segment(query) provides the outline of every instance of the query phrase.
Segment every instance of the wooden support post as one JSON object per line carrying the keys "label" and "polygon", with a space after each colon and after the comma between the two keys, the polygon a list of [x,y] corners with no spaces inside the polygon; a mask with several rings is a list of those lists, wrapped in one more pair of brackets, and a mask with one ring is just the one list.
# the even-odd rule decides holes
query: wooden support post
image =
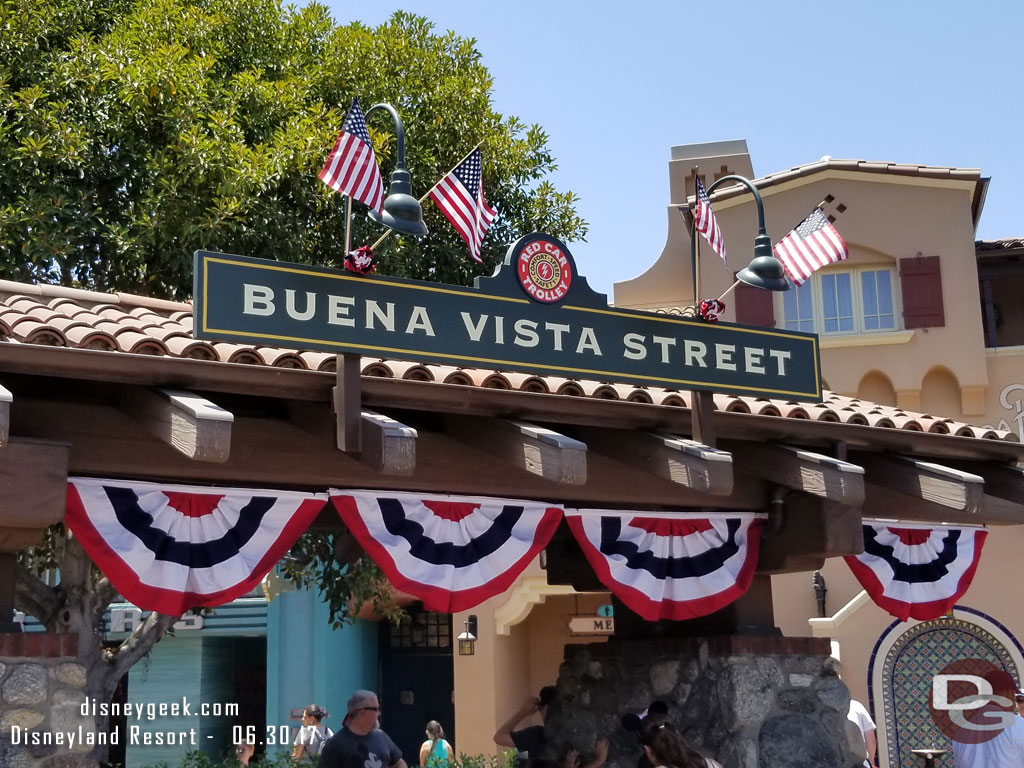
{"label": "wooden support post", "polygon": [[10,410],[13,399],[12,393],[0,385],[0,447],[3,447],[7,442],[9,434],[10,416]]}
{"label": "wooden support post", "polygon": [[361,357],[357,355],[338,355],[336,385],[333,390],[333,399],[336,419],[337,449],[347,452],[361,452]]}
{"label": "wooden support post", "polygon": [[20,625],[13,621],[14,609],[15,584],[17,571],[17,554],[0,551],[0,633],[5,633],[21,631]]}
{"label": "wooden support post", "polygon": [[692,438],[696,442],[712,448],[716,447],[716,435],[713,422],[714,402],[712,392],[704,390],[696,390],[691,392],[691,401]]}

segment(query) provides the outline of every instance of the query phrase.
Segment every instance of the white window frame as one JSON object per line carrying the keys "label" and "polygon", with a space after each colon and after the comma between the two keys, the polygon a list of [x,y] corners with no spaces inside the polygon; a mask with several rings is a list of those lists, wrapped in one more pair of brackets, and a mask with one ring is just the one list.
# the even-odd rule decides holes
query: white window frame
{"label": "white window frame", "polygon": [[[883,264],[866,264],[853,267],[822,270],[813,274],[805,286],[810,285],[812,292],[812,311],[814,330],[818,335],[830,337],[879,334],[898,332],[903,330],[901,298],[895,265]],[[865,329],[865,310],[862,293],[862,274],[866,272],[878,272],[885,271],[890,272],[894,323],[893,328]],[[852,331],[825,331],[825,320],[823,310],[823,292],[821,279],[823,275],[837,275],[849,273],[851,282],[851,293],[854,327]],[[780,292],[775,299],[775,308],[778,329],[786,329],[784,298]]]}

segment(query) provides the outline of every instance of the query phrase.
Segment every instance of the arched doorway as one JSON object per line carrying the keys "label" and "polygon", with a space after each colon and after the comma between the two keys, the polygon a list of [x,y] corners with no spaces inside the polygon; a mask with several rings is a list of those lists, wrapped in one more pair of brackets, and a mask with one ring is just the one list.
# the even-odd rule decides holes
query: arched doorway
{"label": "arched doorway", "polygon": [[929,701],[932,677],[953,661],[971,658],[983,659],[1006,670],[1019,684],[1024,663],[1020,644],[1004,627],[992,618],[971,609],[957,607],[952,615],[914,624],[895,621],[882,635],[872,652],[869,694],[874,704],[879,740],[880,768],[920,768],[921,760],[909,750],[934,746],[949,747],[950,741],[932,722],[929,712]]}

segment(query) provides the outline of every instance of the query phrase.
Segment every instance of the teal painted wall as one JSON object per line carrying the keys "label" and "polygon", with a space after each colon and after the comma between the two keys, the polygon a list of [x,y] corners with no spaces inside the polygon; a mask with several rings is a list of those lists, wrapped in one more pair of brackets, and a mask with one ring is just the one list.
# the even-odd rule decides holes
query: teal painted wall
{"label": "teal painted wall", "polygon": [[[126,746],[126,768],[140,768],[165,762],[176,767],[187,750],[204,748],[200,741],[200,719],[194,709],[202,702],[201,677],[196,670],[203,651],[202,637],[194,636],[166,638],[157,644],[151,654],[134,666],[129,672],[128,699],[130,703],[144,705],[141,719],[129,717],[127,723],[128,733],[123,734]],[[196,746],[192,746],[186,741],[186,746],[149,744],[141,743],[147,733],[164,736],[192,729],[196,731]],[[144,706],[179,703],[186,699],[192,707],[192,716],[158,717],[150,718]],[[134,727],[140,743],[131,744],[131,734]]]}
{"label": "teal painted wall", "polygon": [[267,728],[285,724],[296,727],[301,723],[289,719],[289,712],[315,702],[330,713],[324,723],[334,730],[340,729],[345,712],[345,704],[352,691],[362,688],[376,691],[379,683],[378,660],[378,624],[358,621],[339,630],[332,629],[328,620],[328,609],[316,591],[302,590],[282,593],[267,606]]}
{"label": "teal painted wall", "polygon": [[[211,704],[229,702],[237,704],[234,685],[235,651],[235,643],[232,638],[220,637],[205,637],[203,641],[201,663],[201,701]],[[223,756],[232,745],[232,726],[236,724],[235,719],[227,716],[215,717],[200,717],[200,739],[201,749],[212,757]]]}

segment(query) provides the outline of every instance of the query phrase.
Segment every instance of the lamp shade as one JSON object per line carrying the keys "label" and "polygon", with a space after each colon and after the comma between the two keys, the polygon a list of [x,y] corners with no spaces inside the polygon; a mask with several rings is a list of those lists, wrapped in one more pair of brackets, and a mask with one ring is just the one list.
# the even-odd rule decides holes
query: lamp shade
{"label": "lamp shade", "polygon": [[737,273],[736,277],[739,281],[756,288],[773,291],[783,291],[788,290],[792,287],[792,283],[786,275],[784,265],[773,255],[770,237],[765,234],[760,234],[755,238],[754,257],[748,266]]}
{"label": "lamp shade", "polygon": [[382,204],[382,216],[373,211],[368,214],[370,219],[400,233],[417,236],[425,236],[429,231],[423,219],[422,205],[411,193],[411,178],[403,163],[392,172],[388,195]]}

